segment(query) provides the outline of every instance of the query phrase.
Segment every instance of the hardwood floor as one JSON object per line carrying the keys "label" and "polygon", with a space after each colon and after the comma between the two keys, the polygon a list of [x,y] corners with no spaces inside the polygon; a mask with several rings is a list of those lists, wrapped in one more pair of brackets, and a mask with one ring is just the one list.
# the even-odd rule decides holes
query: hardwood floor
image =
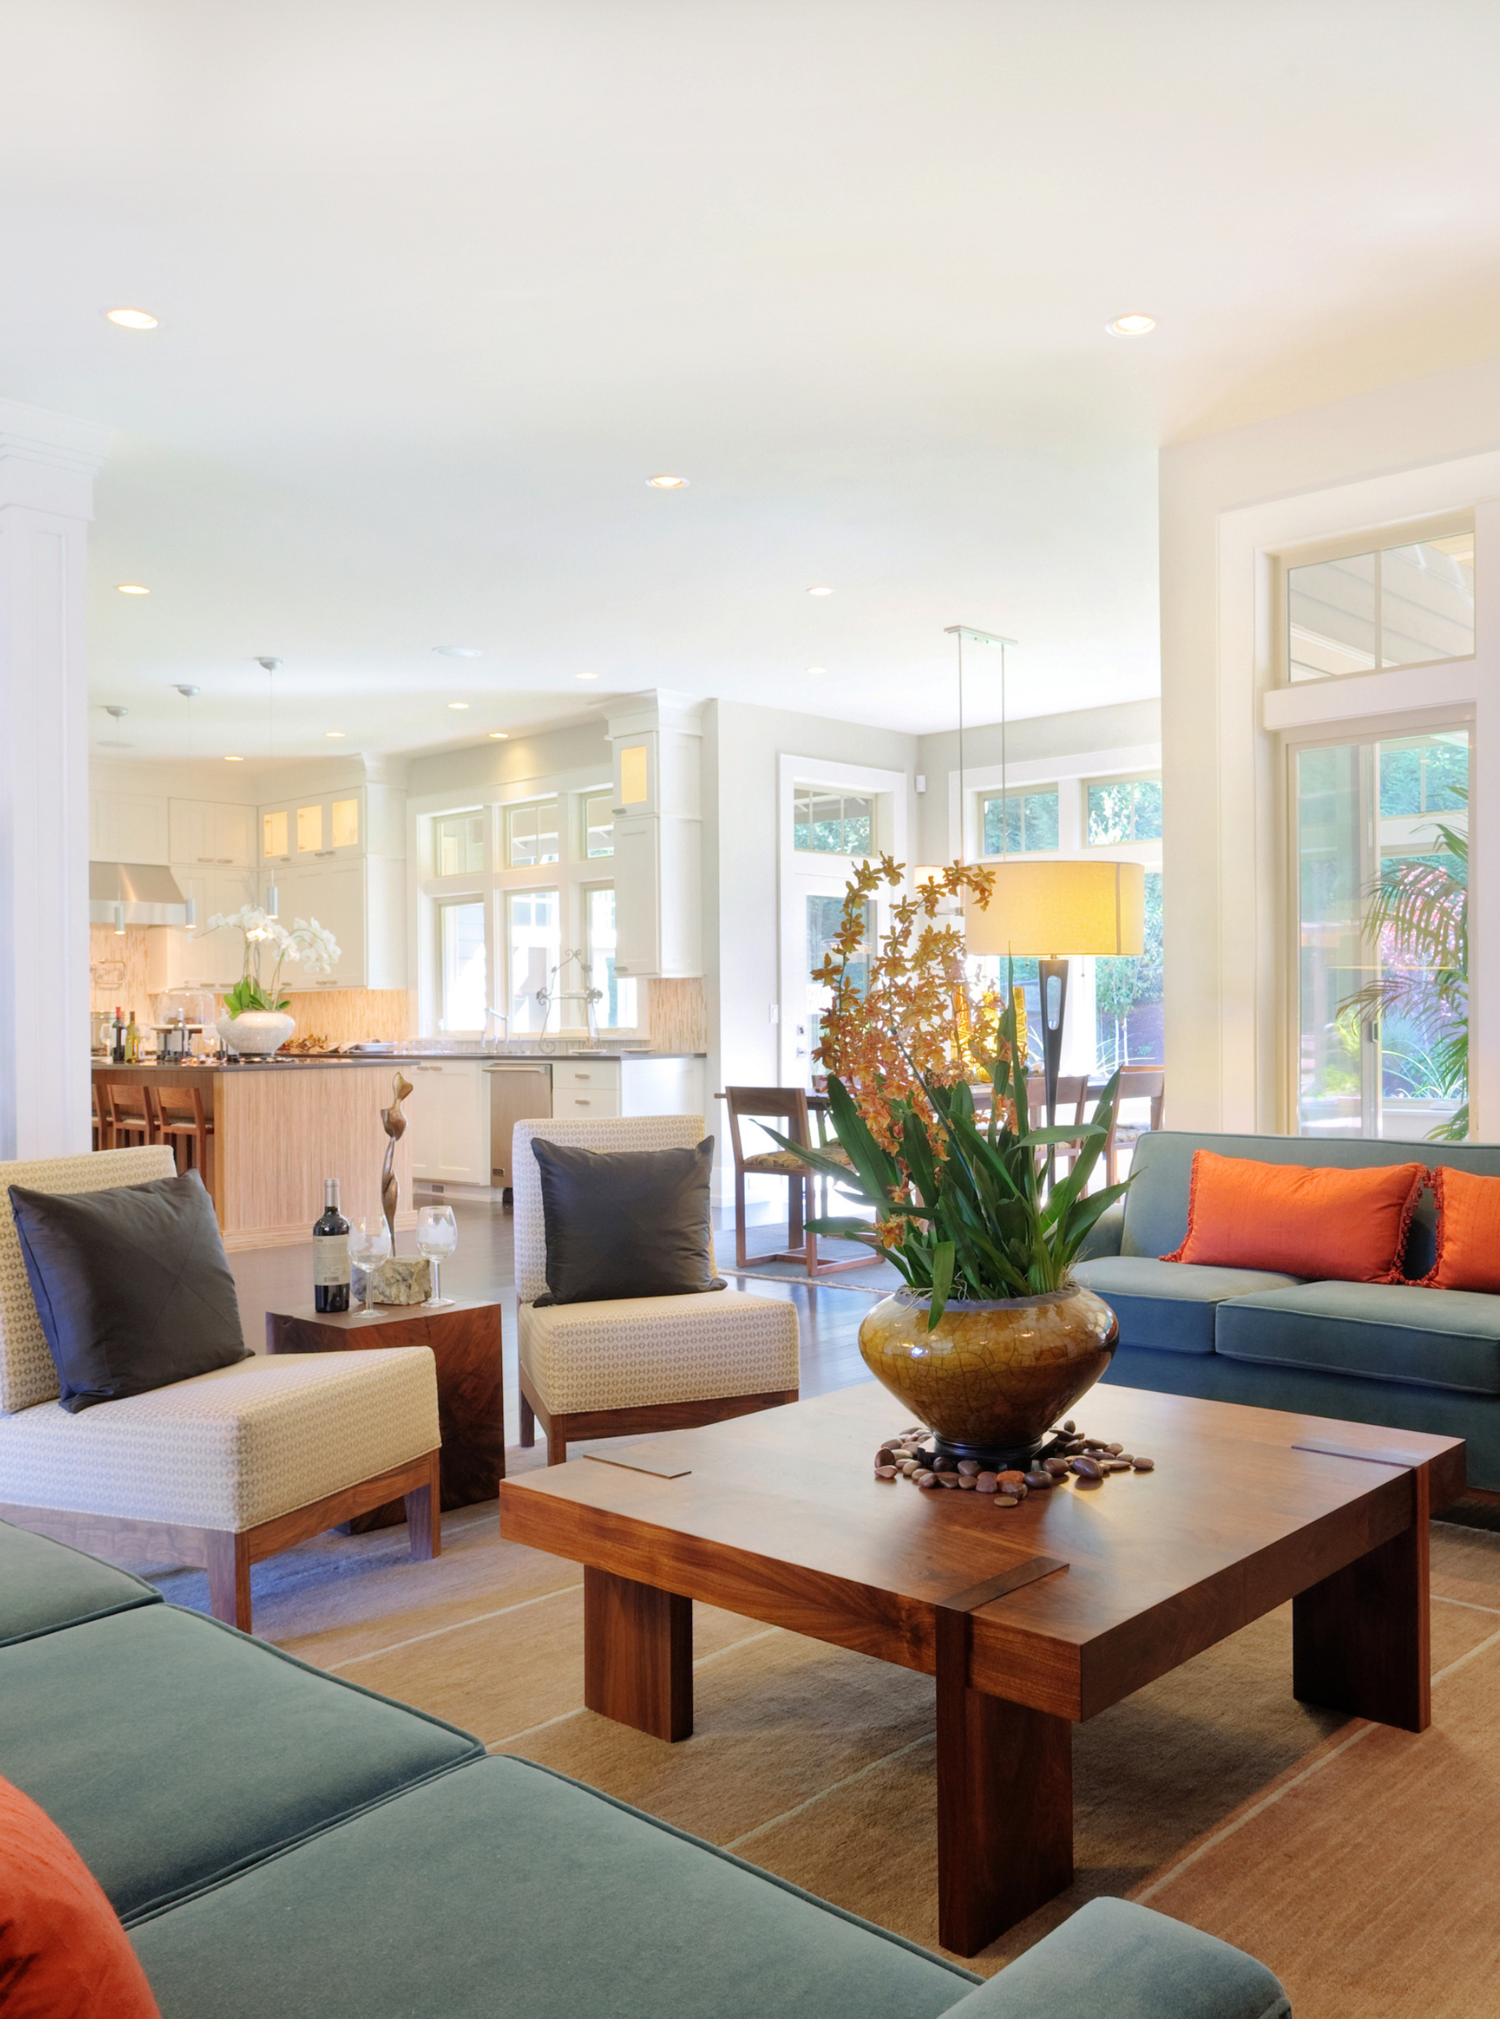
{"label": "hardwood floor", "polygon": [[[799,1317],[801,1393],[805,1396],[827,1392],[869,1378],[857,1347],[859,1321],[875,1300],[872,1295],[833,1283],[804,1283],[749,1279],[727,1268],[720,1259],[721,1274],[736,1288],[793,1302]],[[503,1307],[505,1366],[505,1416],[508,1439],[514,1443],[521,1417],[515,1348],[515,1306],[512,1216],[497,1203],[456,1201],[451,1198],[459,1226],[458,1250],[443,1266],[444,1293],[463,1299],[499,1300]],[[246,1341],[257,1350],[263,1350],[266,1310],[308,1304],[311,1299],[311,1235],[306,1244],[239,1251],[229,1256],[236,1280]],[[714,1216],[719,1255],[733,1252],[732,1213],[720,1208]],[[414,1251],[411,1233],[398,1235],[398,1252]]]}

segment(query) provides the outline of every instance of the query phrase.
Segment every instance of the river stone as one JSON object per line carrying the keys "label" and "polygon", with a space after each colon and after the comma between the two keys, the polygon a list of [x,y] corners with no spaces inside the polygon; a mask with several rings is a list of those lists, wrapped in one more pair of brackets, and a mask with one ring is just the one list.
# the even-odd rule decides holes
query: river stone
{"label": "river stone", "polygon": [[355,1265],[352,1270],[351,1305],[360,1304],[364,1301],[364,1281],[367,1273],[370,1278],[371,1301],[378,1306],[410,1306],[427,1302],[431,1295],[431,1268],[427,1259],[418,1257],[386,1257],[372,1271],[366,1272]]}

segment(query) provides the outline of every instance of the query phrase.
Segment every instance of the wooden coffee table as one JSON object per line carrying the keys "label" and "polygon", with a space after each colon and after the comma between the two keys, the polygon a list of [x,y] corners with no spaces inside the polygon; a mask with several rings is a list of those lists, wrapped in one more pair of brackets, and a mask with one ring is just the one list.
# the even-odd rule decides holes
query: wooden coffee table
{"label": "wooden coffee table", "polygon": [[617,1463],[582,1458],[501,1485],[503,1535],[585,1565],[585,1701],[590,1708],[668,1741],[692,1733],[692,1599],[936,1675],[940,1941],[970,1956],[1069,1884],[1072,1876],[1071,1728],[1292,1598],[1296,1697],[1414,1732],[1430,1723],[1428,1515],[1464,1488],[1462,1441],[1109,1386],[1093,1391],[1075,1414],[1090,1431],[1157,1460],[1154,1473],[1115,1475],[1093,1491],[1061,1486],[1006,1511],[971,1491],[924,1491],[871,1477],[878,1441],[907,1424],[901,1405],[873,1384],[617,1448]]}

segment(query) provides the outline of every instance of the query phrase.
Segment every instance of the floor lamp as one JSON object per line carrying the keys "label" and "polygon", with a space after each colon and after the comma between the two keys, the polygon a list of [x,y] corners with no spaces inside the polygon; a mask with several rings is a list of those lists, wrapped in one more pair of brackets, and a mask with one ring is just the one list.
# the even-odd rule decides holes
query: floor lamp
{"label": "floor lamp", "polygon": [[[1142,864],[1112,860],[1035,862],[1007,860],[987,865],[995,879],[986,909],[970,896],[965,900],[965,943],[967,953],[1006,956],[1018,950],[1065,947],[1070,954],[1100,956],[1140,956],[1144,951],[1145,872]],[[1068,956],[1052,952],[1039,960],[1047,1125],[1055,1124],[1069,964]]]}

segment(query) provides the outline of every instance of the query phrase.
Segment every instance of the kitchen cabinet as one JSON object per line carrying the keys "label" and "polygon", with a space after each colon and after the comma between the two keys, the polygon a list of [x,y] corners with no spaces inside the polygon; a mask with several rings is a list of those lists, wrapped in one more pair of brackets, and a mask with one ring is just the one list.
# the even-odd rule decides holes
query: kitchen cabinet
{"label": "kitchen cabinet", "polygon": [[229,915],[257,901],[256,879],[252,870],[173,862],[171,871],[184,896],[195,904],[195,927],[153,927],[148,935],[148,986],[153,994],[180,988],[204,988],[222,992],[234,986],[243,973],[244,939],[238,927],[207,930],[207,919],[217,914]]}
{"label": "kitchen cabinet", "polygon": [[167,865],[170,861],[170,831],[168,799],[102,791],[89,795],[89,852],[91,861]]}
{"label": "kitchen cabinet", "polygon": [[259,903],[266,905],[273,882],[277,891],[279,921],[289,929],[297,918],[316,921],[332,933],[341,950],[331,975],[302,977],[291,963],[282,972],[292,987],[354,987],[395,990],[406,986],[404,863],[386,858],[336,858],[261,868]]}
{"label": "kitchen cabinet", "polygon": [[702,974],[701,925],[701,725],[695,708],[669,707],[658,698],[658,704],[612,715],[608,725],[614,753],[614,867],[617,973],[636,977],[695,977]]}
{"label": "kitchen cabinet", "polygon": [[172,799],[169,803],[169,832],[172,863],[247,868],[254,863],[254,810],[242,805]]}
{"label": "kitchen cabinet", "polygon": [[552,1116],[583,1119],[616,1117],[620,1115],[621,1061],[617,1059],[589,1059],[560,1058],[553,1068]]}
{"label": "kitchen cabinet", "polygon": [[259,809],[259,859],[263,864],[318,861],[361,855],[367,851],[364,789],[356,788],[313,796]]}
{"label": "kitchen cabinet", "polygon": [[413,1081],[415,1092],[404,1105],[408,1120],[406,1140],[411,1144],[413,1177],[433,1182],[489,1186],[491,1180],[490,1141],[490,1091],[482,1060],[465,1058],[420,1059],[402,1066]]}

